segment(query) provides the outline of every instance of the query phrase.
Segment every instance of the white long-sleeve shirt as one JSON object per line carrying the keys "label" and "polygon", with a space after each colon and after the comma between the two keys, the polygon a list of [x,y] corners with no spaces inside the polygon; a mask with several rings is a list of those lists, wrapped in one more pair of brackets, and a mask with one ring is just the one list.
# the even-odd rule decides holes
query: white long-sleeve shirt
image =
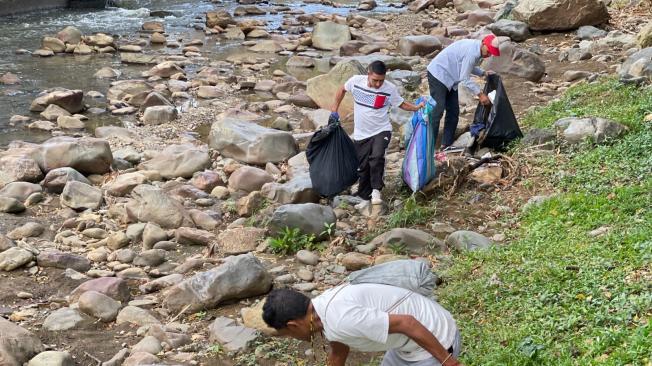
{"label": "white long-sleeve shirt", "polygon": [[481,40],[464,39],[455,42],[443,49],[430,63],[427,68],[428,72],[432,75],[449,89],[456,90],[459,83],[462,83],[476,95],[480,93],[481,89],[476,83],[471,80],[471,74],[478,76],[483,76],[484,72],[478,65],[482,58],[481,53]]}

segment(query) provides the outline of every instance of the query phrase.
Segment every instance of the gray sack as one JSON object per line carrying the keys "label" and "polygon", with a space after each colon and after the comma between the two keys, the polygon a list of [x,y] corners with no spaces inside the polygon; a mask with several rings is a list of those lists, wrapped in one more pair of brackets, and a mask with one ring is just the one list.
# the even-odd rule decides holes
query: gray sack
{"label": "gray sack", "polygon": [[420,294],[429,298],[433,297],[436,286],[436,277],[432,272],[426,263],[416,260],[399,260],[389,262],[374,266],[351,273],[348,277],[349,284],[361,284],[368,283],[383,284],[403,288]]}

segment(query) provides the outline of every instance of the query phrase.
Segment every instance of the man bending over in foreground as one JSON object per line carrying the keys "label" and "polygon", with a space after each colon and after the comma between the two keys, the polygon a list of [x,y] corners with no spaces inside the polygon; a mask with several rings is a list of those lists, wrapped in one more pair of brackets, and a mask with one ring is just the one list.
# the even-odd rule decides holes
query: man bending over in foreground
{"label": "man bending over in foreground", "polygon": [[330,343],[328,366],[344,366],[350,349],[365,352],[386,352],[381,366],[397,366],[401,365],[422,366],[458,366],[463,365],[456,359],[460,351],[460,335],[455,322],[450,313],[433,300],[403,288],[379,284],[345,284],[326,291],[312,300],[300,293],[289,289],[273,290],[268,296],[263,308],[263,319],[270,326],[278,330],[278,334],[310,342],[316,334],[322,334]]}

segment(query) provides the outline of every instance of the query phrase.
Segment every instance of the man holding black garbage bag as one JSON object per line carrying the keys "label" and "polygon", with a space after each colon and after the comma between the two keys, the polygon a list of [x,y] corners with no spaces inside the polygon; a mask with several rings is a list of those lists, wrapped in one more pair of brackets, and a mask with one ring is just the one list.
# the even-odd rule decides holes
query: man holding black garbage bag
{"label": "man holding black garbage bag", "polygon": [[387,69],[386,65],[381,61],[374,61],[368,65],[368,75],[357,75],[352,77],[337,91],[334,104],[332,108],[332,115],[339,119],[337,111],[346,93],[351,93],[354,101],[354,129],[353,138],[359,162],[358,174],[359,180],[357,195],[366,200],[371,199],[372,204],[382,204],[381,190],[384,186],[385,153],[391,139],[392,126],[390,122],[389,113],[390,106],[395,106],[408,111],[418,111],[424,104],[417,105],[404,101],[395,85],[385,80]]}

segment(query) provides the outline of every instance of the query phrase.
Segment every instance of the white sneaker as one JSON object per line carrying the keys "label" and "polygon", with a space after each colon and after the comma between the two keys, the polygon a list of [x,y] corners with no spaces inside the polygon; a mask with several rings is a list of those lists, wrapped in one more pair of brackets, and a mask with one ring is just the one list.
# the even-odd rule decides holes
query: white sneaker
{"label": "white sneaker", "polygon": [[371,197],[371,203],[375,205],[383,204],[381,203],[383,202],[382,199],[381,194],[379,190],[374,189],[372,192]]}

